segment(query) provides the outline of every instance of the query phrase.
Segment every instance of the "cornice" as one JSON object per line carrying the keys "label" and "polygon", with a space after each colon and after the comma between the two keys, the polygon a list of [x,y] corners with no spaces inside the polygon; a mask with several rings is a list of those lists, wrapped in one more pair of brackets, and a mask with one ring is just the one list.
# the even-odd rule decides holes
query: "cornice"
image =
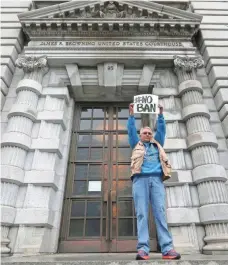
{"label": "cornice", "polygon": [[120,3],[137,6],[140,9],[157,10],[157,11],[167,15],[169,16],[172,15],[181,19],[190,19],[195,20],[199,23],[201,22],[202,18],[202,16],[201,15],[190,12],[167,6],[168,5],[163,5],[151,2],[145,1],[123,1]]}
{"label": "cornice", "polygon": [[22,23],[23,28],[29,36],[31,38],[38,36],[52,36],[54,35],[67,37],[68,36],[104,36],[108,33],[110,33],[114,36],[184,36],[187,38],[191,38],[199,29],[198,23],[186,20],[173,20],[165,19],[161,21],[159,20],[148,20],[145,24],[145,19],[120,19],[117,21],[114,19],[104,19],[99,21],[96,19],[78,20],[76,21],[72,19],[49,19],[48,21],[45,19],[39,19],[35,20],[27,20]]}
{"label": "cornice", "polygon": [[154,36],[185,36],[190,38],[198,31],[202,16],[175,8],[147,1],[127,1],[115,2],[111,1],[107,2],[97,1],[73,1],[23,13],[18,15],[23,28],[30,38],[38,36],[52,36],[55,34],[59,36],[79,36],[81,35],[90,37],[92,31],[95,36],[99,36],[99,32],[112,32],[116,36],[123,36],[124,31],[126,36],[130,35],[143,36]]}
{"label": "cornice", "polygon": [[[97,5],[98,9],[104,7],[104,1],[73,1],[65,3],[50,6],[39,9],[34,10],[25,12],[18,15],[19,19],[22,20],[28,18],[36,19],[37,18],[44,18],[51,17],[51,15],[72,11],[78,9],[82,10],[86,7],[93,8]],[[197,14],[179,9],[156,3],[152,2],[144,1],[120,1],[122,2],[114,1],[118,2],[118,6],[122,8],[126,4],[130,9],[137,8],[139,11],[146,10],[149,12],[157,12],[160,14],[171,16],[182,19],[190,19],[195,20],[200,23],[202,19],[202,15]],[[114,2],[113,0],[108,2]]]}

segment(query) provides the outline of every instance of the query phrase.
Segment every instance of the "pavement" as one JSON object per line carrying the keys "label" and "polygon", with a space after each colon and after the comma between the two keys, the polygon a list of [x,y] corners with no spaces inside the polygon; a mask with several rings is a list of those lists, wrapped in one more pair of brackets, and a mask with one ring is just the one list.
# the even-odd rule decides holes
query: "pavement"
{"label": "pavement", "polygon": [[1,264],[4,265],[139,265],[143,264],[152,265],[191,265],[228,265],[228,255],[206,255],[200,254],[182,255],[181,260],[177,261],[166,261],[161,259],[161,254],[155,253],[150,254],[150,261],[135,261],[135,253],[91,253],[71,254],[65,253],[67,254],[53,254],[29,256],[21,255],[16,255],[9,257],[2,257]]}

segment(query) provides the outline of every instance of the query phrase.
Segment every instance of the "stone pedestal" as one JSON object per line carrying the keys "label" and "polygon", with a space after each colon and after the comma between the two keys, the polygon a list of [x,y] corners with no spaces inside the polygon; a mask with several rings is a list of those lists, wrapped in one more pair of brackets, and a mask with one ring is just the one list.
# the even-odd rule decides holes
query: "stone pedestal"
{"label": "stone pedestal", "polygon": [[201,83],[196,80],[196,69],[203,67],[203,61],[200,57],[196,58],[192,58],[176,56],[174,60],[175,67],[175,71],[178,77],[179,83],[179,95],[181,96],[183,107],[182,113],[183,119],[186,123],[188,133],[187,140],[188,149],[191,153],[194,168],[192,172],[194,182],[198,190],[200,204],[199,211],[200,221],[204,226],[206,234],[204,240],[206,244],[203,248],[203,252],[207,254],[227,253],[228,249],[227,241],[228,239],[228,198],[225,183],[227,180],[225,169],[220,165],[217,150],[218,145],[216,137],[211,130],[209,121],[210,115],[206,105],[203,102],[203,91]]}
{"label": "stone pedestal", "polygon": [[10,249],[8,245],[10,242],[8,235],[18,213],[16,206],[16,204],[19,188],[24,182],[24,170],[25,162],[28,150],[30,150],[32,143],[31,137],[33,124],[37,116],[37,108],[38,100],[42,90],[41,82],[44,75],[47,71],[47,61],[46,57],[42,57],[38,58],[34,57],[21,57],[16,61],[16,65],[24,70],[25,74],[24,78],[18,85],[16,90],[17,94],[17,99],[15,103],[8,114],[8,123],[6,131],[2,138],[1,147],[2,156],[1,165],[1,178],[2,200],[1,205],[2,209],[1,224],[2,225],[1,230],[2,234],[1,243],[1,254],[6,255],[10,253]]}

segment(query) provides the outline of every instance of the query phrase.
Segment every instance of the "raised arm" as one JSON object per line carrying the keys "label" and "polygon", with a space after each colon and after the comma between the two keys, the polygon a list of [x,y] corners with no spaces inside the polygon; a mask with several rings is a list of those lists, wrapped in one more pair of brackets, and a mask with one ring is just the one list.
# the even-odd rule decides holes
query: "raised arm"
{"label": "raised arm", "polygon": [[128,132],[128,140],[131,147],[132,148],[134,148],[139,141],[139,136],[138,138],[137,130],[135,124],[135,119],[133,111],[133,104],[130,104],[129,108],[129,112],[130,114],[128,120],[127,126]]}
{"label": "raised arm", "polygon": [[164,146],[166,131],[166,125],[165,120],[163,114],[163,107],[159,105],[160,112],[158,116],[157,123],[157,129],[156,133],[154,137],[155,140],[159,142],[161,146]]}

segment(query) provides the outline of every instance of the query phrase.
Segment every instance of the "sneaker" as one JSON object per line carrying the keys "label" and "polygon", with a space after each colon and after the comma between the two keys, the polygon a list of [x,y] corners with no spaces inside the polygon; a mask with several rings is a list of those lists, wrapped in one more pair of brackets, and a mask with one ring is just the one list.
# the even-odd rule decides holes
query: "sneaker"
{"label": "sneaker", "polygon": [[167,253],[168,254],[162,255],[162,259],[177,260],[181,258],[181,255],[178,253],[173,249],[171,250]]}
{"label": "sneaker", "polygon": [[143,250],[139,250],[137,256],[136,255],[136,260],[148,260],[149,259],[149,255],[144,251]]}

